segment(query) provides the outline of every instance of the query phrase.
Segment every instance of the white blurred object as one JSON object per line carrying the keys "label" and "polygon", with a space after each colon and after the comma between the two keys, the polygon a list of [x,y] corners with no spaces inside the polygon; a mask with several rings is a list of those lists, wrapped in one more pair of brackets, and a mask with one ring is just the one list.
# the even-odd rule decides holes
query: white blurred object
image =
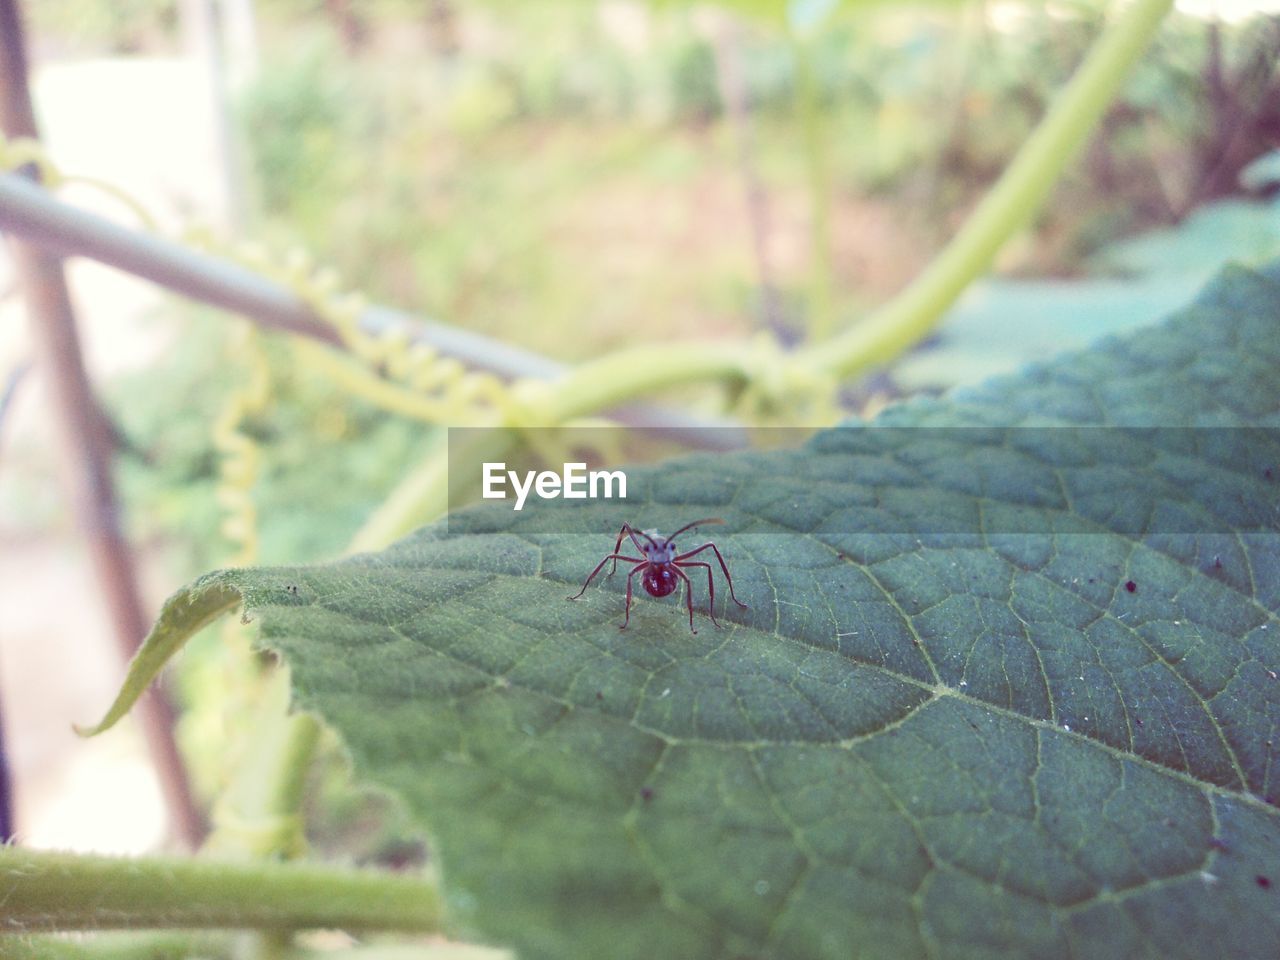
{"label": "white blurred object", "polygon": [[1175,7],[1177,11],[1186,15],[1208,20],[1216,19],[1226,23],[1241,23],[1254,16],[1280,13],[1280,0],[1177,0]]}
{"label": "white blurred object", "polygon": [[28,847],[122,855],[144,854],[160,847],[166,836],[166,812],[157,781],[138,737],[118,737],[113,741],[107,735],[80,752],[75,762],[66,768],[56,790],[37,810],[18,809],[19,841]]}
{"label": "white blurred object", "polygon": [[[37,371],[23,382],[4,427],[0,480],[0,703],[11,762],[19,840],[36,847],[135,854],[156,849],[167,833],[167,817],[140,733],[130,719],[93,741],[78,739],[70,725],[95,721],[113,697],[124,672],[80,540],[70,525],[68,506],[55,481],[54,431]],[[104,181],[136,201],[168,232],[194,222],[225,225],[225,196],[205,64],[186,58],[113,58],[36,65],[33,69],[33,96],[46,150],[61,173]],[[111,376],[156,362],[182,330],[162,313],[165,297],[151,285],[93,263],[76,260],[67,267],[90,377],[99,392]],[[29,359],[26,318],[16,297],[0,301],[0,374]],[[138,225],[134,212],[113,195],[87,184],[71,184],[61,193],[66,200],[129,225]],[[175,583],[162,572],[146,593],[152,610]]]}

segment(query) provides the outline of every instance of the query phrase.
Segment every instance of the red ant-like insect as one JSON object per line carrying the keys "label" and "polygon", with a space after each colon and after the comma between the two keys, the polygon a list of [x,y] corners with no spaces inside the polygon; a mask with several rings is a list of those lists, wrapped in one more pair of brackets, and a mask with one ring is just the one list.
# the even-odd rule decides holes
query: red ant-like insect
{"label": "red ant-like insect", "polygon": [[[573,601],[581,597],[596,574],[612,559],[613,565],[607,577],[615,574],[618,560],[635,564],[627,578],[626,599],[626,615],[620,629],[627,627],[632,601],[632,580],[636,574],[642,572],[642,586],[652,597],[660,598],[671,594],[678,586],[677,578],[684,581],[691,633],[697,634],[693,622],[692,583],[681,567],[704,567],[707,572],[710,598],[709,612],[714,624],[720,626],[714,615],[714,582],[710,563],[688,559],[707,549],[714,551],[728,583],[731,597],[738,606],[747,609],[747,605],[737,600],[727,565],[716,545],[711,541],[684,553],[676,554],[675,538],[685,531],[703,524],[723,524],[722,518],[707,518],[688,523],[666,538],[655,531],[637,531],[628,523],[623,523],[612,553],[603,558],[587,578],[578,594],[566,598]],[[643,555],[638,558],[617,553],[624,537],[629,537]],[[639,537],[644,537],[648,543],[642,543]]]}

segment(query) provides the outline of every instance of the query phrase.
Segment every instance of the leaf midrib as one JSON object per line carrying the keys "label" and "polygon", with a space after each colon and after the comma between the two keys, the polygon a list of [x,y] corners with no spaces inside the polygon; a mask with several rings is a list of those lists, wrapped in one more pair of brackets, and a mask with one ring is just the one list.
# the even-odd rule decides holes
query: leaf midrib
{"label": "leaf midrib", "polygon": [[[1131,762],[1167,776],[1209,795],[1229,797],[1280,819],[1280,810],[1250,791],[1203,780],[1189,772],[1165,765],[1142,755],[1119,748],[1091,736],[964,693],[944,683],[930,684],[877,663],[861,660],[843,652],[820,647],[786,634],[758,632],[807,649],[834,653],[847,661],[928,693],[929,697],[877,730],[838,740],[727,740],[674,735],[638,722],[634,714],[629,719],[588,703],[580,703],[491,672],[446,650],[429,648],[432,653],[460,665],[561,706],[566,711],[585,710],[622,723],[663,743],[663,754],[669,747],[690,746],[728,750],[744,749],[750,751],[775,747],[836,748],[845,750],[885,733],[920,713],[924,709],[948,697],[1012,721],[1018,721],[1034,729],[1053,732],[1088,745],[1117,760]],[[470,587],[452,596],[450,600],[491,617],[496,611],[469,601]],[[394,624],[374,624],[390,631],[399,639],[414,646],[424,646]],[[483,586],[496,579],[521,580],[526,578],[500,572],[465,569],[488,576]],[[367,627],[371,621],[325,606],[325,612]],[[615,651],[592,644],[600,654],[616,659]],[[559,578],[544,577],[540,581],[572,586]],[[1168,669],[1182,679],[1163,658],[1157,658]],[[754,630],[748,625],[734,623],[739,629]],[[1238,776],[1234,751],[1228,749]],[[264,604],[256,608],[262,610],[275,605]],[[539,544],[523,541],[540,550]],[[1215,718],[1206,710],[1218,730]],[[506,534],[524,540],[518,534]],[[1197,693],[1197,702],[1205,706]],[[1023,571],[1039,575],[1039,571]]]}

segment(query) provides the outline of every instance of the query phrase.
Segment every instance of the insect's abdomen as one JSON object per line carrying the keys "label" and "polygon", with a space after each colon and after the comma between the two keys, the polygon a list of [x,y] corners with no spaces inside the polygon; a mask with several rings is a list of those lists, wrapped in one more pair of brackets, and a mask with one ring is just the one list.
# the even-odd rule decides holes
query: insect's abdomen
{"label": "insect's abdomen", "polygon": [[652,565],[647,568],[642,576],[644,589],[651,595],[655,597],[663,597],[668,595],[676,589],[679,579],[670,567],[666,565]]}

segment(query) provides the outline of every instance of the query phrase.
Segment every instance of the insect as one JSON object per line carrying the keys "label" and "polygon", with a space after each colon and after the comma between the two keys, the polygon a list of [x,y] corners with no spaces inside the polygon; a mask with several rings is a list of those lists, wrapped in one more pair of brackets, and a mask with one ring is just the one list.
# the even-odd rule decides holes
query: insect
{"label": "insect", "polygon": [[[691,633],[697,634],[693,621],[692,583],[683,569],[697,567],[706,568],[709,591],[709,612],[714,624],[720,626],[714,615],[714,582],[710,563],[690,559],[708,549],[713,551],[725,576],[733,602],[747,610],[747,605],[737,600],[727,564],[714,542],[709,541],[687,552],[677,553],[675,540],[681,533],[703,524],[723,524],[723,519],[709,518],[690,522],[666,537],[655,531],[638,531],[628,523],[623,523],[613,550],[592,571],[577,594],[566,599],[577,600],[583,595],[592,580],[606,564],[613,561],[608,577],[616,572],[618,560],[634,564],[627,578],[625,617],[620,629],[625,629],[629,621],[634,576],[641,574],[642,587],[654,598],[665,597],[677,589],[680,580],[684,582]],[[633,557],[618,553],[624,537],[628,537],[643,556]]]}

